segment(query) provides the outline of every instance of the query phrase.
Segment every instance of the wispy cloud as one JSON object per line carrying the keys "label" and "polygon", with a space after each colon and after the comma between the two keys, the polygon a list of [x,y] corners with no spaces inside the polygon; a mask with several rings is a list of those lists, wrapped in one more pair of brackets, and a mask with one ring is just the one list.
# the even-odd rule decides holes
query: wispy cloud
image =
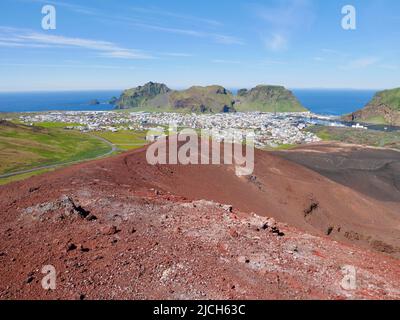
{"label": "wispy cloud", "polygon": [[363,58],[356,59],[354,60],[349,62],[347,66],[347,68],[358,69],[360,69],[368,67],[374,65],[380,61],[380,59],[376,57],[365,57]]}
{"label": "wispy cloud", "polygon": [[398,70],[399,68],[399,66],[390,64],[383,64],[379,66],[382,68],[388,70]]}
{"label": "wispy cloud", "polygon": [[[176,34],[186,36],[207,38],[211,39],[215,43],[227,45],[243,45],[244,41],[237,37],[216,32],[203,31],[199,28],[181,27],[170,26],[168,22],[160,25],[160,18],[154,20],[158,23],[149,23],[143,17],[137,18],[115,14],[104,13],[94,8],[59,1],[49,0],[22,0],[26,1],[51,4],[58,6],[64,7],[72,11],[82,14],[94,16],[108,22],[124,24],[133,27],[140,28],[162,32]],[[211,19],[201,18],[194,16],[166,11],[156,8],[151,8],[131,7],[130,10],[140,13],[144,16],[153,15],[173,18],[176,20],[188,22],[192,27],[194,22],[201,26],[205,25],[214,27],[214,28],[222,26],[221,22]]]}
{"label": "wispy cloud", "polygon": [[121,47],[112,42],[106,41],[71,37],[67,37],[59,35],[52,35],[18,29],[4,27],[0,27],[0,38],[3,39],[0,43],[1,46],[19,47],[38,48],[64,47],[81,48],[99,52],[100,57],[101,56],[112,58],[133,59],[149,59],[154,57],[140,50]]}
{"label": "wispy cloud", "polygon": [[158,31],[188,36],[203,38],[210,38],[215,42],[220,44],[231,45],[242,45],[245,43],[242,39],[232,36],[226,35],[210,32],[201,31],[190,29],[174,28],[144,23],[132,22],[131,25],[137,27]]}
{"label": "wispy cloud", "polygon": [[145,7],[130,7],[131,10],[136,12],[149,14],[154,15],[174,18],[190,22],[198,22],[202,24],[207,24],[207,25],[215,27],[222,26],[222,24],[220,21],[198,17],[192,15],[184,14],[177,13],[163,10],[164,9],[157,8],[151,7],[153,8]]}
{"label": "wispy cloud", "polygon": [[184,35],[198,37],[204,37],[206,34],[200,31],[189,29],[174,28],[144,23],[133,22],[132,21],[131,26],[141,27],[142,28],[169,33],[179,34]]}
{"label": "wispy cloud", "polygon": [[214,37],[215,42],[222,44],[231,45],[244,45],[244,41],[243,40],[236,37],[224,35],[218,34],[213,34],[210,36]]}
{"label": "wispy cloud", "polygon": [[322,52],[330,54],[341,54],[341,52],[339,52],[339,51],[327,48],[324,48],[320,50],[322,51]]}
{"label": "wispy cloud", "polygon": [[69,3],[61,1],[45,0],[21,0],[19,1],[30,2],[39,3],[45,5],[45,4],[50,5],[61,7],[68,9],[77,13],[88,15],[95,15],[99,14],[98,10],[88,7],[80,5],[74,4]]}
{"label": "wispy cloud", "polygon": [[114,50],[108,51],[107,50],[101,53],[100,55],[104,57],[122,59],[153,59],[154,57],[147,54],[145,54],[135,51],[126,49]]}
{"label": "wispy cloud", "polygon": [[193,54],[178,52],[163,52],[165,53],[160,53],[163,55],[173,57],[193,57]]}
{"label": "wispy cloud", "polygon": [[314,18],[311,1],[307,0],[278,0],[276,1],[272,1],[273,5],[267,6],[256,6],[255,8],[258,16],[270,25],[278,29],[296,29],[300,26],[310,26]]}
{"label": "wispy cloud", "polygon": [[261,64],[266,65],[285,65],[289,63],[287,61],[277,60],[270,59],[266,59],[261,62]]}
{"label": "wispy cloud", "polygon": [[264,38],[264,43],[267,48],[273,51],[279,51],[287,48],[288,42],[287,38],[283,35],[281,34],[272,34],[272,35],[265,37]]}
{"label": "wispy cloud", "polygon": [[87,64],[73,64],[69,63],[63,64],[43,64],[39,63],[39,64],[34,63],[28,64],[30,63],[0,63],[0,66],[6,67],[10,67],[10,66],[14,67],[41,68],[65,68],[69,69],[73,68],[82,69],[82,68],[87,69],[127,69],[124,67],[107,65]]}
{"label": "wispy cloud", "polygon": [[337,50],[325,48],[320,50],[321,55],[313,58],[314,61],[322,62],[323,61],[329,61],[329,63],[333,63],[339,66],[340,69],[364,69],[378,64],[382,59],[378,57],[374,56],[356,57],[349,53]]}
{"label": "wispy cloud", "polygon": [[261,19],[266,25],[265,29],[269,31],[261,32],[261,37],[267,49],[274,51],[278,51],[283,50],[289,47],[290,41],[299,30],[303,30],[310,27],[314,19],[314,12],[311,0],[277,0],[270,2],[272,5],[253,5],[253,11],[257,17]]}
{"label": "wispy cloud", "polygon": [[344,51],[336,50],[328,48],[325,48],[321,49],[321,51],[324,56],[335,57],[349,57],[349,53]]}
{"label": "wispy cloud", "polygon": [[19,42],[15,42],[6,40],[7,41],[0,40],[0,47],[19,48],[50,48],[52,47],[48,45],[38,44],[28,44]]}
{"label": "wispy cloud", "polygon": [[239,64],[242,62],[235,60],[231,60],[219,59],[215,59],[211,61],[213,62],[211,63],[222,64]]}

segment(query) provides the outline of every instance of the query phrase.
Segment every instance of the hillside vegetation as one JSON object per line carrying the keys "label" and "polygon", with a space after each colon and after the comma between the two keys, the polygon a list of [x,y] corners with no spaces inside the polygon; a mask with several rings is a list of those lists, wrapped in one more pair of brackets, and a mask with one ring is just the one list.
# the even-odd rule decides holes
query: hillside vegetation
{"label": "hillside vegetation", "polygon": [[363,130],[351,128],[343,127],[334,127],[318,126],[314,126],[307,129],[307,130],[314,133],[323,140],[328,141],[338,141],[346,143],[354,144],[371,146],[376,147],[382,147],[389,148],[400,149],[400,133],[395,131],[391,132],[378,131],[372,130]]}
{"label": "hillside vegetation", "polygon": [[5,121],[0,121],[0,174],[4,174],[18,171],[31,169],[36,167],[94,158],[106,153],[110,150],[110,146],[104,142],[94,137],[82,133],[55,128],[46,128],[34,126],[33,127],[12,123]]}
{"label": "hillside vegetation", "polygon": [[141,148],[149,142],[146,139],[146,131],[134,131],[124,130],[116,132],[104,131],[96,132],[95,135],[103,138],[111,142],[117,147],[119,151],[124,151],[136,149]]}
{"label": "hillside vegetation", "polygon": [[238,91],[238,100],[236,106],[237,110],[242,111],[251,111],[274,112],[284,112],[303,111],[307,111],[290,91],[281,86],[270,86],[260,85],[250,90],[242,89]]}
{"label": "hillside vegetation", "polygon": [[380,124],[400,125],[400,88],[395,88],[397,89],[386,90],[378,92],[368,104],[364,108],[344,117],[346,120]]}
{"label": "hillside vegetation", "polygon": [[306,110],[293,94],[293,93],[281,86],[271,86],[261,85],[249,90],[245,89],[241,89],[236,96],[222,86],[216,85],[203,87],[199,86],[194,86],[188,89],[179,91],[170,89],[164,84],[150,82],[142,86],[125,90],[116,104],[118,109],[133,109],[137,111],[187,112],[204,113],[245,112],[251,111],[272,112],[301,112]]}

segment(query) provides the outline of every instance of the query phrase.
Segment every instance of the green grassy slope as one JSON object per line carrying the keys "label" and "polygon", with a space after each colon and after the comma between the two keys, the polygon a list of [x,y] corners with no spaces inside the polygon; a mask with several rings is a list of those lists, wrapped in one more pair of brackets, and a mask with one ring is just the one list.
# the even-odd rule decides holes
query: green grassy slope
{"label": "green grassy slope", "polygon": [[173,107],[175,110],[184,109],[193,112],[201,113],[208,112],[216,113],[233,111],[233,95],[227,90],[220,86],[215,85],[203,87],[199,86],[194,86],[186,90],[180,91],[175,91],[170,94],[169,101],[169,105]]}
{"label": "green grassy slope", "polygon": [[106,153],[110,150],[110,146],[104,142],[87,134],[55,128],[32,127],[6,122],[0,122],[0,174],[26,170],[37,167],[67,162],[83,160],[93,158]]}
{"label": "green grassy slope", "polygon": [[376,147],[384,147],[389,148],[400,149],[400,132],[388,132],[369,130],[362,130],[353,128],[333,127],[318,126],[314,126],[307,129],[307,130],[316,134],[320,138],[325,141],[338,141],[346,143],[364,145]]}
{"label": "green grassy slope", "polygon": [[400,126],[400,88],[396,88],[394,89],[381,91],[376,93],[372,100],[362,109],[355,112],[349,115],[346,115],[343,117],[345,120],[349,120],[361,122],[379,124],[384,124],[395,125]]}
{"label": "green grassy slope", "polygon": [[131,131],[125,130],[127,131],[111,132],[96,132],[95,135],[103,138],[107,140],[116,145],[118,149],[123,151],[135,149],[142,147],[148,143],[146,139],[146,132],[141,132]]}
{"label": "green grassy slope", "polygon": [[242,89],[236,96],[221,86],[217,85],[207,86],[194,86],[188,89],[179,91],[175,90],[171,90],[163,84],[150,82],[145,85],[130,89],[124,91],[117,104],[117,108],[135,111],[158,112],[179,112],[186,113],[190,112],[201,113],[214,113],[240,111],[243,112],[255,111],[268,112],[298,112],[307,111],[293,94],[292,92],[281,86],[274,86],[260,85],[250,90]]}
{"label": "green grassy slope", "polygon": [[238,96],[239,103],[234,106],[239,111],[245,111],[280,112],[298,112],[307,111],[301,104],[293,94],[292,92],[281,86],[276,86],[260,85],[248,91],[244,89],[240,90]]}
{"label": "green grassy slope", "polygon": [[370,105],[375,105],[382,104],[387,106],[393,110],[396,111],[400,112],[400,88],[396,88],[398,89],[386,90],[377,93],[373,99],[370,103]]}

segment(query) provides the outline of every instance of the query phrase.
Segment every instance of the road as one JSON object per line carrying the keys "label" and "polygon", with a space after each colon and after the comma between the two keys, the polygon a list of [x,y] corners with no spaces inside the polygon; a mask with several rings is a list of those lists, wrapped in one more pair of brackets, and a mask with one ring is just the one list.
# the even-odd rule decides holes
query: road
{"label": "road", "polygon": [[93,160],[105,157],[110,155],[116,151],[117,151],[117,149],[116,145],[115,145],[109,141],[101,137],[94,135],[90,135],[93,137],[97,139],[102,141],[110,146],[111,148],[109,151],[104,154],[97,156],[97,157],[74,161],[59,163],[51,165],[47,165],[34,168],[25,170],[22,170],[14,172],[1,175],[0,174],[0,179],[25,174],[48,169],[52,169],[63,166],[75,164],[84,161]]}

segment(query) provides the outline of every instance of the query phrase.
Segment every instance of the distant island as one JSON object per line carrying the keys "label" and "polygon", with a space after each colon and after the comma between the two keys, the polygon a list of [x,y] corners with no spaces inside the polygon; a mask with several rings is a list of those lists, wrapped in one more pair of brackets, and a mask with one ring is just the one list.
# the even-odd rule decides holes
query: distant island
{"label": "distant island", "polygon": [[344,116],[344,119],[350,121],[355,121],[378,124],[400,125],[400,88],[395,88],[397,89],[386,90],[378,92],[368,104],[364,108],[353,113],[349,115]]}
{"label": "distant island", "polygon": [[295,97],[292,92],[281,86],[276,86],[260,85],[250,90],[244,89],[239,90],[237,96],[220,85],[204,86],[193,86],[188,89],[179,91],[168,88],[165,84],[149,82],[143,86],[125,90],[120,97],[115,103],[117,109],[135,109],[135,111],[189,112],[206,113],[250,112],[250,111],[273,112],[302,112],[307,111]]}
{"label": "distant island", "polygon": [[89,101],[88,104],[92,106],[97,105],[101,104],[100,103],[97,99],[93,99]]}

